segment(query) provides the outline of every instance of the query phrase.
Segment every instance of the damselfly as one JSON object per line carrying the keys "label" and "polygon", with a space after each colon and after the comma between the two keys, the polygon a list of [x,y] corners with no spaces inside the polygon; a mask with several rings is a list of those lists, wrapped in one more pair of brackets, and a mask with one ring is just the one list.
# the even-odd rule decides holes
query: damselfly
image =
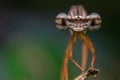
{"label": "damselfly", "polygon": [[[93,44],[89,38],[86,34],[86,31],[89,30],[91,31],[99,29],[102,21],[101,20],[101,16],[100,18],[99,14],[95,13],[91,13],[89,16],[86,11],[82,5],[72,5],[68,13],[67,14],[63,13],[59,13],[56,18],[55,22],[58,29],[63,30],[69,30],[71,33],[71,38],[66,49],[66,53],[63,61],[61,73],[61,80],[69,80],[68,77],[68,62],[69,60],[73,62],[82,72],[83,73],[74,80],[82,80],[86,79],[86,77],[90,75],[94,75],[94,76],[98,73],[98,69],[96,69],[94,68],[94,64],[96,56],[96,52]],[[73,58],[72,55],[73,55],[72,51],[73,53],[73,46],[76,40],[76,38],[77,38],[82,41],[82,65],[78,64]],[[88,49],[89,49],[92,55],[90,64],[88,70],[86,70],[86,64]]]}

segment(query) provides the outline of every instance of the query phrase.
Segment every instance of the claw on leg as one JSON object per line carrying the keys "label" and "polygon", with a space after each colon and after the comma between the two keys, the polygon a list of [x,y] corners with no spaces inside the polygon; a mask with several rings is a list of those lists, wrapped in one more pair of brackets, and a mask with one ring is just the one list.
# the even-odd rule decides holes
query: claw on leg
{"label": "claw on leg", "polygon": [[99,69],[94,69],[96,68],[93,69],[89,68],[89,69],[80,75],[76,78],[74,79],[77,80],[85,80],[90,76],[97,77],[95,76],[99,73]]}

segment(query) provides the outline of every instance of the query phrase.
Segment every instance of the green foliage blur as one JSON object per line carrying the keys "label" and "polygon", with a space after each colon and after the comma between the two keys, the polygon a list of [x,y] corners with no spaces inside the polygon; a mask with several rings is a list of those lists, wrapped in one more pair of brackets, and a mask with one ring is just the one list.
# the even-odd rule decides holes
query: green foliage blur
{"label": "green foliage blur", "polygon": [[[69,31],[61,31],[57,29],[54,22],[55,18],[58,13],[63,12],[67,13],[71,5],[76,4],[82,4],[85,8],[89,14],[93,12],[96,12],[100,14],[102,18],[102,25],[100,29],[100,30],[93,32],[88,31],[87,33],[90,38],[93,42],[96,48],[97,54],[97,56],[95,64],[96,68],[100,68],[100,73],[98,74],[96,78],[90,78],[90,80],[120,80],[119,74],[120,74],[120,41],[120,21],[120,9],[119,11],[120,5],[120,1],[118,0],[113,0],[115,1],[109,0],[1,0],[0,5],[1,6],[0,13],[0,80],[60,80],[60,72],[63,58],[65,54],[64,52],[66,48],[68,41],[70,37]],[[74,80],[74,78],[78,76],[81,72],[78,68],[76,68],[70,61],[69,66],[69,74],[70,80]],[[74,52],[74,58],[79,61],[81,59],[80,55],[81,47],[81,42],[77,42],[75,45]]]}

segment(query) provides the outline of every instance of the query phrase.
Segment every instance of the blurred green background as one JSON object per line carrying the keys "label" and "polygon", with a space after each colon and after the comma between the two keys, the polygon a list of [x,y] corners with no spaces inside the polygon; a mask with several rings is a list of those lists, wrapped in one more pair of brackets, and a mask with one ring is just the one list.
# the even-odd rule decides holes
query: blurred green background
{"label": "blurred green background", "polygon": [[[87,10],[88,14],[95,12],[99,13],[101,16],[103,21],[100,30],[93,32],[88,31],[87,33],[88,35],[94,43],[95,47],[96,47],[97,55],[96,61],[95,63],[96,67],[100,69],[100,74],[98,74],[96,78],[92,78],[89,80],[120,80],[120,68],[120,36],[120,1],[118,0],[1,0],[0,3],[0,80],[60,80],[60,72],[61,68],[62,60],[64,56],[64,52],[71,34],[67,31],[61,31],[57,29],[54,23],[55,18],[58,13],[63,12],[67,12],[72,4],[80,4],[84,5],[85,9]],[[81,73],[79,69],[77,69],[70,61],[69,66],[69,72],[70,80],[72,80]],[[82,43],[78,42],[75,44],[74,53],[74,57],[76,60],[80,60],[80,52],[81,44]]]}

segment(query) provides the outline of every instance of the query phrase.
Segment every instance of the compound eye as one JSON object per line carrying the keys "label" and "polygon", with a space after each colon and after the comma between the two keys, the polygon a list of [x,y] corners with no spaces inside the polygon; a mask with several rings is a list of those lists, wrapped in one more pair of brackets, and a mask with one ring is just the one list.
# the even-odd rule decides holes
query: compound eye
{"label": "compound eye", "polygon": [[67,20],[67,15],[64,13],[59,13],[56,18],[55,21],[56,26],[58,29],[63,30],[67,29],[66,18]]}
{"label": "compound eye", "polygon": [[92,13],[90,16],[89,14],[91,21],[89,29],[92,30],[96,30],[100,28],[102,20],[101,19],[100,15],[96,13]]}

